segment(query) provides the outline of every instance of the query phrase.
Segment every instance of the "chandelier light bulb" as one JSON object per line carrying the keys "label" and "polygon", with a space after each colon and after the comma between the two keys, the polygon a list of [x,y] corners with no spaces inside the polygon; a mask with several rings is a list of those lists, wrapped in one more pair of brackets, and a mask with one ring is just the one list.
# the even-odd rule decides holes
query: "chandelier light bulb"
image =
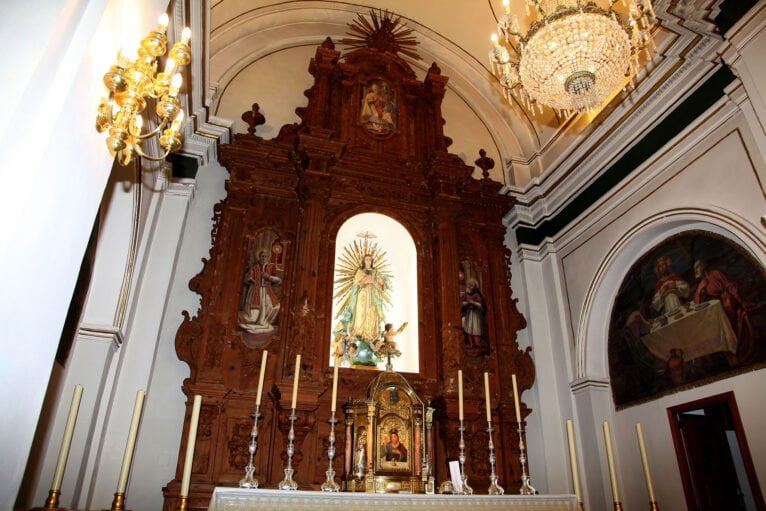
{"label": "chandelier light bulb", "polygon": [[188,44],[190,40],[191,36],[191,30],[189,27],[185,27],[182,32],[181,42],[184,44]]}
{"label": "chandelier light bulb", "polygon": [[510,0],[503,0],[502,4],[504,9],[505,13],[510,13]]}
{"label": "chandelier light bulb", "polygon": [[164,13],[159,17],[158,22],[158,27],[157,31],[164,34],[166,32],[169,22],[169,17],[167,13]]}
{"label": "chandelier light bulb", "polygon": [[173,97],[177,97],[182,83],[182,77],[180,73],[176,73],[171,80],[169,91],[169,95]]}
{"label": "chandelier light bulb", "polygon": [[496,33],[492,33],[491,35],[491,39],[493,46],[497,47],[499,45],[498,41],[498,37]]}

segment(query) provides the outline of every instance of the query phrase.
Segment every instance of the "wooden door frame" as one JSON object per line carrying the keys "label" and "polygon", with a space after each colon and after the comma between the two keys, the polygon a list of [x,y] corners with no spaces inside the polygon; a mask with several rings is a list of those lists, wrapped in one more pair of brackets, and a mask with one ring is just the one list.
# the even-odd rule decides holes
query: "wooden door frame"
{"label": "wooden door frame", "polygon": [[730,410],[735,433],[740,449],[745,470],[756,507],[758,511],[766,511],[766,507],[745,435],[739,411],[733,391],[722,393],[671,407],[667,409],[674,446],[679,467],[687,505],[691,510],[695,501],[690,469],[685,452],[683,441],[677,418],[678,414],[689,411],[716,405],[727,404]]}

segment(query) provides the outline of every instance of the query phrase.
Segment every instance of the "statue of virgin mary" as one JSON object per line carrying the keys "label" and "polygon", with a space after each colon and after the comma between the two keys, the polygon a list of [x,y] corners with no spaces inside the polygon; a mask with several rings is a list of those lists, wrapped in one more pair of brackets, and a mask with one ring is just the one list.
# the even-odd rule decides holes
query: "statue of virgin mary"
{"label": "statue of virgin mary", "polygon": [[381,336],[385,322],[385,311],[390,303],[390,276],[386,270],[385,255],[380,253],[376,244],[371,244],[366,237],[363,244],[355,242],[344,250],[337,269],[336,289],[335,298],[342,304],[336,317],[338,322],[334,330],[336,349],[336,356],[341,357],[352,365],[362,365],[375,366],[378,362],[373,345]]}

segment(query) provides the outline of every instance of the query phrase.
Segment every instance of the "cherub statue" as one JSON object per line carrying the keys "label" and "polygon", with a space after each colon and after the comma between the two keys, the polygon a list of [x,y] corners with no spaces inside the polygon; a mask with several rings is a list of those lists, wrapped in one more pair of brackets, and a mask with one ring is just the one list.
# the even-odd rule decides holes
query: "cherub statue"
{"label": "cherub statue", "polygon": [[386,369],[391,371],[391,357],[397,357],[401,356],[401,352],[398,349],[396,341],[394,341],[394,337],[400,334],[407,326],[409,322],[405,322],[395,331],[391,323],[386,323],[381,338],[375,341],[374,345],[375,355],[381,358],[387,356],[387,364]]}

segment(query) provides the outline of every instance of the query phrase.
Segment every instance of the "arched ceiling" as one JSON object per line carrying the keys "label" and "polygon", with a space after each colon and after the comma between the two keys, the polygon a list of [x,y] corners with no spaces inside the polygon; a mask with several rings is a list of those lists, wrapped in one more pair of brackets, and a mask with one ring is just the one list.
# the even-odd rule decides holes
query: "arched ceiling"
{"label": "arched ceiling", "polygon": [[[422,78],[431,62],[436,62],[450,80],[444,106],[446,134],[456,140],[451,149],[472,164],[480,145],[497,161],[493,178],[505,183],[512,192],[527,196],[532,203],[540,197],[556,197],[556,204],[565,203],[596,170],[581,171],[593,149],[602,146],[610,133],[622,131],[625,145],[631,141],[624,134],[645,101],[660,92],[678,94],[684,90],[683,81],[677,80],[685,69],[688,74],[688,56],[695,55],[700,61],[711,60],[717,38],[709,18],[717,0],[698,0],[679,4],[670,0],[655,0],[654,5],[662,24],[654,32],[657,49],[639,79],[635,92],[618,94],[604,110],[592,117],[582,115],[560,120],[552,110],[530,112],[505,100],[488,64],[489,35],[495,28],[501,0],[357,0],[353,2],[330,0],[210,0],[205,29],[207,102],[213,115],[232,119],[238,132],[239,116],[255,101],[265,107],[267,136],[273,136],[282,124],[297,120],[293,109],[306,103],[302,93],[312,82],[306,68],[315,48],[329,35],[337,44],[345,35],[357,13],[367,13],[371,7],[387,9],[401,15],[420,43],[417,50],[423,61],[407,61]],[[522,0],[512,0],[512,10],[524,12]],[[686,82],[687,89],[697,82]]]}

